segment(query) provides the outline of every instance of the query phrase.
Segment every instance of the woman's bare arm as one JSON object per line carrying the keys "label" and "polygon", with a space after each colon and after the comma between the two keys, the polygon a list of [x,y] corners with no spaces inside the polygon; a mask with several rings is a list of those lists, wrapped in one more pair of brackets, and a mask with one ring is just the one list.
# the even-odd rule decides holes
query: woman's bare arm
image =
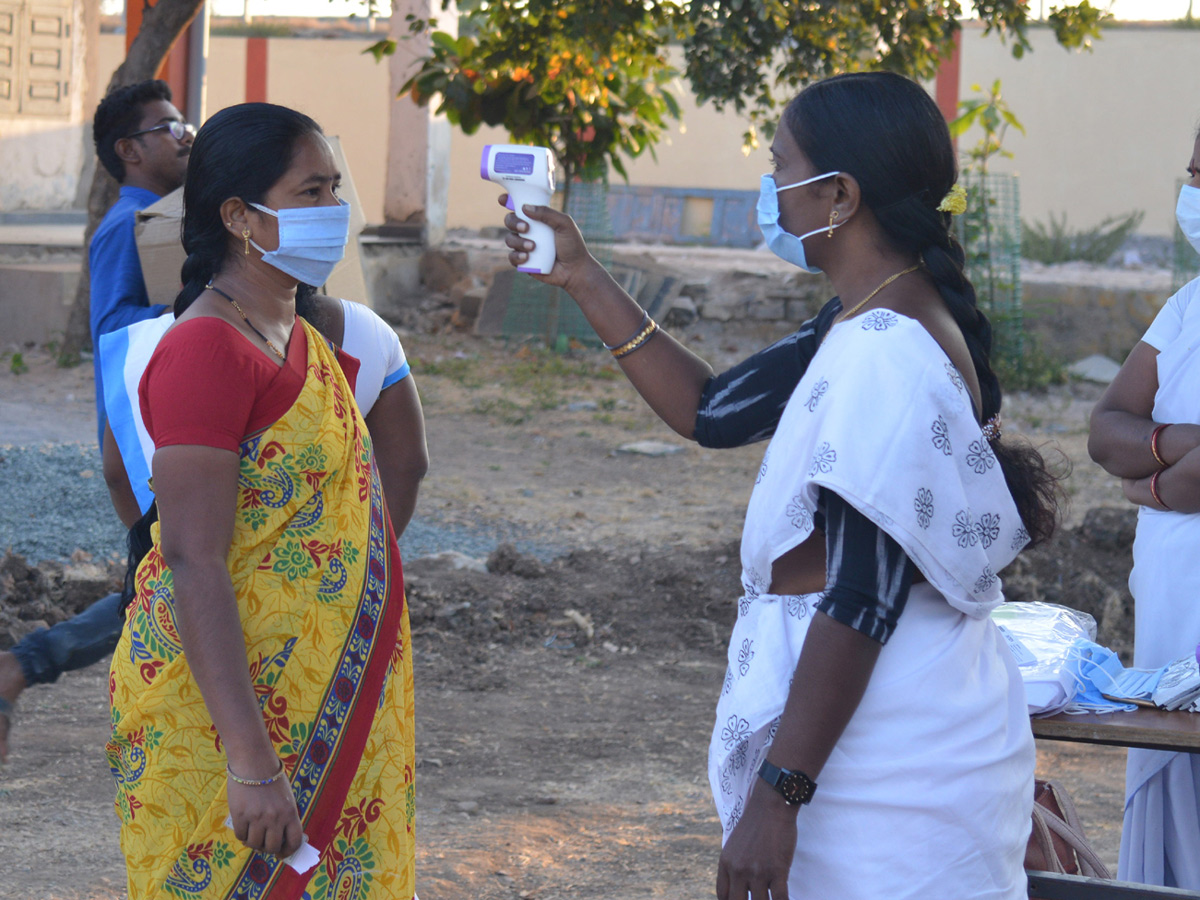
{"label": "woman's bare arm", "polygon": [[[767,759],[775,766],[804,773],[815,782],[862,699],[883,645],[825,614],[816,613],[806,636],[779,725]],[[788,900],[788,877],[795,849],[797,815],[804,815],[804,808],[787,805],[779,793],[757,779],[747,799],[745,810],[721,852],[716,892],[719,899],[771,896],[775,900]]]}
{"label": "woman's bare arm", "polygon": [[[1158,350],[1146,343],[1140,341],[1130,353],[1117,376],[1104,393],[1091,414],[1088,448],[1090,457],[1112,475],[1137,480],[1151,475],[1161,467],[1151,448],[1151,435],[1160,424],[1152,419],[1158,384],[1157,364]],[[1165,464],[1173,466],[1200,444],[1200,426],[1185,423],[1179,424],[1169,423],[1169,427],[1160,432],[1157,449]]]}
{"label": "woman's bare arm", "polygon": [[[534,275],[539,280],[562,287],[569,293],[601,340],[608,345],[620,345],[637,335],[642,327],[644,311],[590,254],[573,219],[548,207],[525,206],[525,212],[533,219],[544,222],[554,228],[557,258],[552,272],[547,276]],[[684,438],[693,439],[695,420],[704,386],[714,373],[710,366],[664,331],[659,331],[639,349],[618,360],[618,364],[647,403],[664,422]],[[521,236],[529,226],[511,212],[504,221],[510,232],[506,240],[511,250],[510,261],[518,266],[534,244]]]}
{"label": "woman's bare arm", "polygon": [[1157,499],[1151,489],[1151,477],[1135,479],[1128,478],[1123,480],[1125,495],[1133,503],[1157,509],[1165,509],[1188,514],[1200,512],[1200,448],[1193,450],[1161,473],[1156,481]]}
{"label": "woman's bare arm", "polygon": [[[239,609],[227,565],[234,529],[239,463],[236,452],[201,446],[174,446],[159,449],[152,459],[164,562],[173,570],[176,621],[187,662],[223,744],[231,770],[243,779],[263,780],[276,775],[281,764],[268,734],[250,677]],[[266,786],[252,787],[228,781],[228,798],[236,836],[252,849],[284,855],[294,852],[301,843],[301,824],[287,778]]]}

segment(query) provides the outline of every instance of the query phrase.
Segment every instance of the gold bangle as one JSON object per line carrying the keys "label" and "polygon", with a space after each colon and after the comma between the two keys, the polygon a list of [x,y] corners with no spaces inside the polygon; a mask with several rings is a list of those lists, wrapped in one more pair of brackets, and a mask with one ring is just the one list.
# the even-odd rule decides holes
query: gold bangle
{"label": "gold bangle", "polygon": [[606,343],[602,342],[603,348],[611,352],[617,350],[622,347],[631,342],[639,335],[650,320],[649,313],[643,309],[643,315],[635,331],[633,336],[625,341],[610,345]]}
{"label": "gold bangle", "polygon": [[657,331],[659,327],[653,319],[650,319],[646,327],[629,341],[620,347],[611,351],[614,358],[619,359],[630,354],[638,349],[648,341]]}
{"label": "gold bangle", "polygon": [[235,774],[228,764],[226,768],[229,779],[240,785],[259,787],[269,785],[277,781],[284,776],[284,765],[282,760],[279,760],[279,771],[269,779],[261,780],[244,779]]}

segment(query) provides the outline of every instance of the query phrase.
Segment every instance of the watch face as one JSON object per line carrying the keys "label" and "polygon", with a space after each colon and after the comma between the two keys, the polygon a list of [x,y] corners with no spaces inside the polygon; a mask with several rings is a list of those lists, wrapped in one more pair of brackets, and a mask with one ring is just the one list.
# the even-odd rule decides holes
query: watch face
{"label": "watch face", "polygon": [[806,803],[811,799],[815,786],[806,776],[799,772],[790,772],[779,781],[778,788],[787,803],[794,805],[798,805]]}

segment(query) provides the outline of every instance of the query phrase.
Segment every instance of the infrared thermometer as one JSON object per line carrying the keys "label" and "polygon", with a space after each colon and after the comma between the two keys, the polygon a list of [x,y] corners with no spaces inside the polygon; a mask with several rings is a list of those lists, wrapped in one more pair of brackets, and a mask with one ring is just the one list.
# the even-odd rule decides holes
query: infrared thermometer
{"label": "infrared thermometer", "polygon": [[518,271],[536,274],[549,274],[554,266],[556,256],[554,232],[548,225],[529,219],[523,211],[524,204],[548,206],[555,190],[554,158],[550,149],[545,147],[509,144],[485,145],[481,161],[481,178],[503,186],[508,192],[507,207],[530,226],[524,237],[536,244],[525,264],[518,267]]}

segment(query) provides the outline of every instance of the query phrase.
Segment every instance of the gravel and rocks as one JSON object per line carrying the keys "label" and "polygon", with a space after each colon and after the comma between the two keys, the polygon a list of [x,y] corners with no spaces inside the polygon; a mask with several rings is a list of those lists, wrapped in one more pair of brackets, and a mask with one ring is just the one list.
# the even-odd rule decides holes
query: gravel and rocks
{"label": "gravel and rocks", "polygon": [[[0,551],[9,550],[35,562],[67,560],[80,551],[98,560],[115,561],[126,558],[126,531],[114,514],[96,452],[88,445],[58,444],[32,448],[25,447],[0,449],[0,483],[5,484],[5,498],[0,507]],[[413,559],[452,550],[473,558],[485,558],[502,542],[512,542],[522,552],[546,561],[565,551],[561,546],[526,539],[519,526],[499,524],[470,528],[417,516],[409,525],[400,542],[403,559]]]}

